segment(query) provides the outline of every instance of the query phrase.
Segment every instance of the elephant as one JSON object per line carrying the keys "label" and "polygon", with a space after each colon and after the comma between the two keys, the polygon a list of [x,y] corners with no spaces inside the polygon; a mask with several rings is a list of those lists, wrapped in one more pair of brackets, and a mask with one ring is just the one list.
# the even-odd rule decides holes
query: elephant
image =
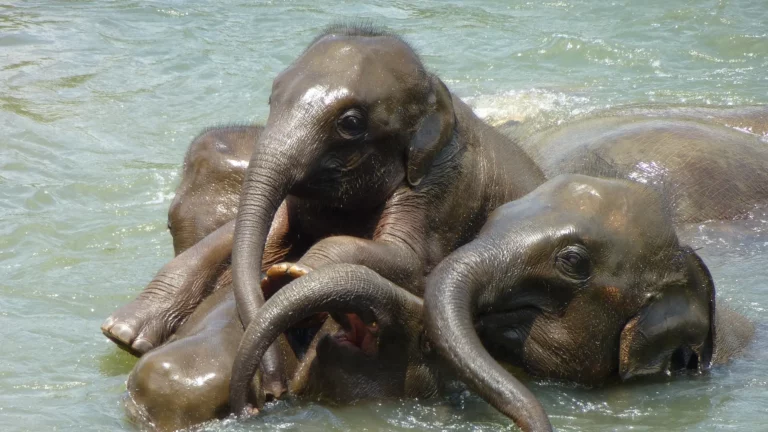
{"label": "elephant", "polygon": [[[335,27],[318,37],[294,64],[275,80],[266,129],[257,126],[207,131],[198,140],[214,146],[209,156],[216,159],[227,142],[246,142],[218,167],[236,171],[254,198],[242,197],[241,206],[249,214],[238,224],[240,232],[259,231],[258,235],[242,236],[233,260],[254,253],[267,277],[260,285],[270,294],[286,281],[332,262],[355,262],[367,265],[415,293],[423,291],[424,275],[452,250],[472,239],[494,207],[529,191],[545,180],[543,174],[533,161],[517,144],[483,123],[433,75],[426,72],[414,52],[395,36],[379,30],[351,27]],[[236,224],[230,220],[238,210],[228,198],[225,212],[200,233],[219,227],[202,242],[200,236],[176,248],[178,257],[151,282],[163,287],[120,309],[104,323],[103,332],[138,356],[163,343],[208,293],[228,284],[228,271],[217,277],[228,262]],[[291,142],[301,142],[302,132],[313,128],[325,138],[307,145],[306,152],[289,153]],[[375,53],[379,64],[388,63],[381,77],[354,66]],[[334,117],[328,113],[335,107],[361,95],[377,103],[350,108]],[[243,289],[239,298],[257,297],[251,302],[237,300],[241,309],[262,303],[261,290]],[[333,70],[351,80],[346,87],[324,75]],[[281,354],[263,359],[268,371],[279,367]],[[327,69],[322,61],[333,62],[332,55],[340,55],[355,54]],[[267,183],[282,190],[270,198],[262,193]],[[227,197],[239,195],[240,180],[222,194]],[[363,136],[352,137],[350,130],[371,124]],[[215,189],[197,197],[201,200],[220,199]],[[254,266],[241,267],[253,287]],[[584,169],[604,173],[603,160]],[[396,94],[368,93],[367,84]],[[277,396],[284,390],[276,383],[268,393]],[[408,86],[409,96],[424,95],[410,99],[396,92]],[[189,207],[219,209],[219,205],[208,203]],[[169,218],[171,231],[183,225]],[[271,155],[268,149],[270,141],[279,151]],[[264,242],[258,241],[266,227],[269,231]],[[344,73],[345,65],[359,74]],[[239,315],[247,322],[249,315],[241,310]],[[416,72],[403,74],[410,64]],[[439,141],[437,149],[424,143]],[[291,181],[277,182],[283,174]],[[387,61],[394,56],[408,61]],[[281,127],[288,127],[290,133],[281,134]],[[453,133],[445,140],[446,128]],[[258,224],[250,223],[255,213]]]}
{"label": "elephant", "polygon": [[[307,398],[319,398],[338,403],[348,403],[359,399],[384,398],[429,398],[446,389],[442,382],[452,380],[424,337],[422,299],[394,284],[367,267],[353,264],[330,264],[290,283],[271,297],[257,312],[246,331],[235,358],[230,385],[230,403],[234,413],[252,414],[259,411],[248,402],[252,379],[258,368],[262,357],[277,336],[298,320],[322,312],[330,312],[336,322],[342,323],[340,332],[321,335],[310,365],[304,366],[311,371],[303,376],[303,386],[295,394]],[[551,425],[539,401],[526,387],[512,379],[506,391],[518,396],[517,405],[507,412],[523,430],[551,430]]]}
{"label": "elephant", "polygon": [[[374,281],[385,287],[378,291],[364,292],[355,298],[343,294],[349,303],[338,307],[342,312],[326,319],[302,357],[297,358],[289,345],[281,342],[279,351],[285,364],[289,393],[293,396],[347,403],[362,399],[393,397],[428,397],[435,394],[438,381],[428,366],[431,359],[421,351],[421,299],[377,277]],[[231,406],[229,395],[231,373],[238,347],[244,332],[236,310],[233,292],[229,283],[204,300],[190,317],[166,343],[142,356],[128,377],[126,409],[136,423],[152,425],[154,429],[162,431],[178,430],[230,414]],[[288,286],[269,299],[266,305],[285,304],[287,295],[291,304],[299,297],[308,302],[349,292],[358,292],[367,287],[358,283],[372,271],[357,266],[348,272],[331,265],[301,279],[301,284]],[[362,313],[371,327],[356,315],[343,313],[361,309],[360,295],[382,311],[375,320]],[[259,394],[263,397],[248,401],[256,406],[264,402],[266,393],[257,379],[253,382],[249,379],[245,386],[248,396]],[[268,345],[296,321],[273,328]],[[295,310],[279,307],[282,313]],[[307,284],[312,284],[317,289],[307,289]],[[264,312],[277,310],[265,307]]]}
{"label": "elephant", "polygon": [[[273,292],[289,281],[330,263],[362,264],[417,295],[422,293],[426,274],[450,251],[472,239],[490,212],[499,205],[522,196],[544,181],[543,173],[521,149],[495,129],[481,121],[466,104],[452,94],[437,76],[428,72],[413,49],[398,36],[373,27],[339,25],[322,32],[292,64],[275,78],[269,100],[270,110],[247,169],[237,216],[232,255],[233,281],[239,315],[246,327],[264,300],[263,292]],[[270,267],[264,258],[282,250],[286,261]],[[279,362],[265,360],[264,373],[271,381],[284,379],[266,364]],[[276,350],[267,354],[267,358],[278,358]],[[289,259],[288,254],[300,256],[298,260]]]}
{"label": "elephant", "polygon": [[251,153],[262,126],[222,126],[204,130],[191,143],[185,155],[181,179],[168,213],[168,228],[172,238],[176,258],[163,267],[138,297],[109,316],[102,325],[102,332],[119,346],[135,355],[140,356],[163,343],[188,317],[206,295],[231,281],[230,260],[235,217],[239,200],[241,186]]}
{"label": "elephant", "polygon": [[[336,403],[350,403],[360,400],[395,398],[428,398],[444,392],[443,382],[451,379],[451,372],[442,366],[424,338],[422,300],[404,289],[393,284],[366,267],[348,264],[330,264],[291,283],[272,296],[259,311],[250,334],[244,338],[252,343],[236,350],[244,333],[236,309],[231,284],[215,292],[204,300],[167,343],[141,357],[128,378],[126,408],[133,421],[160,431],[184,429],[213,419],[226,417],[233,410],[252,413],[257,410],[244,408],[261,405],[265,398],[254,399],[254,394],[265,394],[258,380],[251,380],[262,354],[274,340],[300,319],[321,311],[331,312],[302,358],[297,360],[289,346],[280,344],[289,378],[288,386],[291,396]],[[530,406],[521,410],[523,418],[546,421],[546,416],[535,397],[520,387],[530,399]],[[261,341],[260,349],[251,344]],[[253,334],[255,329],[263,330],[257,335]],[[233,367],[241,367],[230,375]]]}
{"label": "elephant", "polygon": [[517,398],[508,390],[518,383],[502,364],[521,368],[532,375],[553,379],[563,379],[591,386],[648,375],[664,375],[683,370],[702,372],[741,353],[754,335],[754,326],[744,317],[722,305],[716,306],[715,287],[707,267],[694,250],[679,243],[672,217],[673,209],[654,188],[633,181],[568,174],[554,178],[522,198],[499,207],[490,216],[477,238],[448,255],[429,275],[424,298],[425,330],[435,349],[460,378],[494,407],[507,414],[517,406]]}
{"label": "elephant", "polygon": [[[746,217],[756,206],[768,204],[768,142],[764,141],[768,128],[768,106],[755,106],[732,108],[682,107],[629,107],[616,108],[539,132],[518,141],[549,178],[568,173],[628,179],[652,186],[665,195],[673,211],[673,220],[677,223],[691,223],[709,220],[729,220]],[[506,131],[514,135],[514,127]]]}

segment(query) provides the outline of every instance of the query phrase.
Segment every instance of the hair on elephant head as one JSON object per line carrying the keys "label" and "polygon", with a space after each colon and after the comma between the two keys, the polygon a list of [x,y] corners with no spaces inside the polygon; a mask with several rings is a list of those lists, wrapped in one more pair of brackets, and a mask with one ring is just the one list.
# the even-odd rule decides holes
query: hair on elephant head
{"label": "hair on elephant head", "polygon": [[712,363],[715,315],[715,289],[705,264],[691,248],[680,245],[665,204],[655,192],[638,183],[573,175],[557,177],[519,200],[501,206],[491,216],[476,239],[448,256],[429,276],[425,298],[426,327],[433,343],[459,374],[492,404],[503,411],[508,401],[504,383],[513,377],[493,359],[520,366],[536,376],[570,380],[590,385],[618,376],[625,379],[640,375],[669,373],[680,369],[706,370]]}
{"label": "hair on elephant head", "polygon": [[278,206],[289,195],[319,202],[329,206],[350,209],[370,209],[381,205],[401,184],[418,185],[442,149],[452,140],[455,122],[452,98],[446,86],[435,76],[427,72],[414,50],[396,35],[368,26],[350,26],[337,25],[329,28],[312,42],[299,58],[274,79],[269,101],[270,112],[247,171],[239,208],[233,255],[234,279],[240,315],[246,324],[263,300],[258,288],[259,276],[265,241]]}

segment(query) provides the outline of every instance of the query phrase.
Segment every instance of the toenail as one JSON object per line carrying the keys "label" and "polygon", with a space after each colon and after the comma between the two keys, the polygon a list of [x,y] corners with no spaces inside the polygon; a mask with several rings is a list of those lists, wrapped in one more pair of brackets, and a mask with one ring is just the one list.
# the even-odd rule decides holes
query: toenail
{"label": "toenail", "polygon": [[138,339],[132,344],[132,348],[137,351],[141,353],[145,353],[152,349],[153,348],[153,344],[147,340],[145,339]]}
{"label": "toenail", "polygon": [[116,323],[112,328],[110,332],[113,335],[118,339],[124,343],[130,344],[135,336],[134,332],[128,325],[121,323]]}

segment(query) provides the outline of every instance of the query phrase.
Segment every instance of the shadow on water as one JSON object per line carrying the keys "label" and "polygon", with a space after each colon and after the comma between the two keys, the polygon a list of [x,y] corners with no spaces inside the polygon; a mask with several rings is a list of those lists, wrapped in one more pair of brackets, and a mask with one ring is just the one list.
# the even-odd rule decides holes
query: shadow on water
{"label": "shadow on water", "polygon": [[132,369],[138,360],[136,357],[117,347],[111,347],[108,351],[98,357],[99,372],[105,376],[111,377],[127,375]]}

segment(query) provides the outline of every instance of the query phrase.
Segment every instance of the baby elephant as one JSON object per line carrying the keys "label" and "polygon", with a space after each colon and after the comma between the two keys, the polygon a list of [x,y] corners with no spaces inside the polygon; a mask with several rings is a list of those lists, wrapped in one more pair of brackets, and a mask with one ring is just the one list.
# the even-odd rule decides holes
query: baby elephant
{"label": "baby elephant", "polygon": [[425,297],[425,327],[438,352],[467,384],[501,412],[508,413],[518,404],[510,388],[518,383],[496,360],[523,368],[533,375],[595,385],[615,377],[624,380],[643,375],[666,374],[681,370],[705,371],[713,364],[723,363],[743,350],[753,335],[753,326],[743,317],[715,304],[715,288],[707,267],[693,249],[679,244],[668,207],[648,186],[626,181],[566,174],[549,181],[521,199],[506,204],[494,211],[476,239],[451,254],[429,275]]}

